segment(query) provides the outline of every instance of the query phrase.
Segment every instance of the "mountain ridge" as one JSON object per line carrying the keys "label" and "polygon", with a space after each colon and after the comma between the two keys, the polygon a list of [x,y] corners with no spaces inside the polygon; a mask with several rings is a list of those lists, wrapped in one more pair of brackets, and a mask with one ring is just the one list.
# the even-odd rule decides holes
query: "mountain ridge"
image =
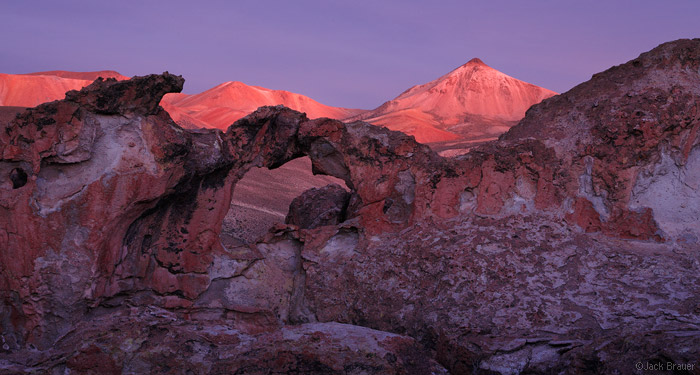
{"label": "mountain ridge", "polygon": [[[419,142],[432,144],[436,150],[465,149],[474,144],[493,140],[518,122],[530,106],[557,93],[511,77],[489,66],[481,58],[476,57],[432,81],[412,86],[394,98],[371,110],[328,106],[307,96],[283,90],[276,90],[235,81],[227,81],[196,94],[170,93],[163,98],[161,105],[183,128],[216,128],[224,130],[235,121],[263,106],[283,105],[307,114],[310,118],[328,117],[349,122],[361,120],[414,136]],[[16,75],[0,75],[0,105],[31,107],[47,101],[62,99],[67,91],[80,89],[99,77],[120,79],[129,79],[114,70],[78,72],[56,70]]]}
{"label": "mountain ridge", "polygon": [[114,78],[118,80],[125,80],[131,78],[123,75],[116,71],[112,70],[106,70],[82,72],[59,70],[53,70],[51,71],[46,71],[29,73],[21,74],[22,75],[29,75],[36,76],[40,75],[47,76],[55,76],[63,78],[86,80],[94,81],[96,79],[100,77],[107,79],[108,78]]}

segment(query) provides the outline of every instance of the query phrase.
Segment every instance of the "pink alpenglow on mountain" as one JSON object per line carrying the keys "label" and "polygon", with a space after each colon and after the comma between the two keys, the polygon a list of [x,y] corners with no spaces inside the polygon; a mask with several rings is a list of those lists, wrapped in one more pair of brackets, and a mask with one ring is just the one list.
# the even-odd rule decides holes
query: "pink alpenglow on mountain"
{"label": "pink alpenglow on mountain", "polygon": [[256,86],[250,86],[240,82],[225,82],[211,89],[195,95],[177,94],[169,94],[165,96],[161,104],[178,124],[187,128],[195,128],[200,127],[225,129],[237,120],[253,112],[261,106],[268,106],[282,105],[301,112],[305,112],[309,118],[316,118],[325,117],[337,119],[343,119],[364,112],[363,110],[327,106],[303,95],[281,90],[273,90]]}
{"label": "pink alpenglow on mountain", "polygon": [[67,91],[78,90],[90,84],[97,78],[114,78],[118,80],[124,80],[130,78],[113,71],[81,72],[55,71],[48,71],[25,74],[0,74],[0,106],[34,107],[42,103],[63,99]]}
{"label": "pink alpenglow on mountain", "polygon": [[433,81],[412,87],[394,99],[386,102],[376,109],[360,115],[351,120],[359,119],[414,135],[419,142],[435,142],[455,140],[460,138],[475,139],[492,139],[504,132],[524,117],[526,110],[531,106],[557,93],[519,80],[502,73],[490,67],[476,57],[451,72]]}
{"label": "pink alpenglow on mountain", "polygon": [[52,71],[44,71],[42,72],[28,73],[24,75],[41,76],[54,76],[64,78],[84,80],[93,81],[101,77],[105,79],[110,78],[114,78],[117,80],[126,80],[131,78],[123,75],[118,72],[112,70],[108,70],[85,72],[77,72],[69,71],[56,70]]}

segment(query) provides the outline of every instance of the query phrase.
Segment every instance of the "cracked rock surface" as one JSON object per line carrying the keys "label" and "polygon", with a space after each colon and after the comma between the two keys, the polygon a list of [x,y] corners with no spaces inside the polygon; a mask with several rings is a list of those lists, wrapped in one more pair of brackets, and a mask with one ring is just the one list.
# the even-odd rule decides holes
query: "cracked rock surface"
{"label": "cracked rock surface", "polygon": [[[330,119],[308,120],[304,114],[281,107],[263,107],[226,130],[181,130],[158,105],[164,93],[180,91],[184,79],[166,73],[122,81],[100,80],[60,101],[40,105],[0,124],[0,317],[1,333],[0,368],[1,372],[142,373],[342,373],[346,374],[533,373],[636,373],[635,362],[693,363],[700,372],[700,202],[698,181],[700,110],[700,39],[670,42],[596,76],[568,92],[531,107],[524,120],[499,139],[453,159],[442,158],[407,135],[360,122],[346,124]],[[300,156],[309,156],[314,172],[343,179],[350,192],[335,186],[306,192],[292,203],[287,224],[274,227],[254,244],[237,246],[221,239],[221,226],[237,182],[252,167],[275,168]]]}

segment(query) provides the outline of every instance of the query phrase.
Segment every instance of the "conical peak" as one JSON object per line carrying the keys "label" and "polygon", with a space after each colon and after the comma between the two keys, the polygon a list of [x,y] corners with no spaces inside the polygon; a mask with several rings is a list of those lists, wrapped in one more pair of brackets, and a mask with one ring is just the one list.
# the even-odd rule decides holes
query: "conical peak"
{"label": "conical peak", "polygon": [[480,59],[475,57],[468,61],[465,65],[481,65],[486,66],[486,64]]}
{"label": "conical peak", "polygon": [[249,86],[239,81],[228,81],[218,85],[218,87],[231,87],[229,86],[238,87],[245,87]]}
{"label": "conical peak", "polygon": [[461,74],[465,72],[471,72],[484,70],[490,70],[494,69],[485,64],[480,58],[475,57],[470,60],[452,71],[448,74]]}

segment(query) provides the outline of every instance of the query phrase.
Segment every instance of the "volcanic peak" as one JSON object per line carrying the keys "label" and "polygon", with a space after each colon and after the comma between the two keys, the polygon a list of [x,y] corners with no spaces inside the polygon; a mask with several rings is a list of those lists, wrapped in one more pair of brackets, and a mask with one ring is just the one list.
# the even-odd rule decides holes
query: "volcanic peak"
{"label": "volcanic peak", "polygon": [[487,66],[480,58],[476,57],[468,61],[464,66],[469,65],[482,65]]}
{"label": "volcanic peak", "polygon": [[419,142],[441,142],[459,139],[469,142],[493,140],[520,120],[530,106],[557,93],[514,78],[488,66],[480,58],[474,58],[446,74],[432,81],[411,87],[395,98],[374,109],[349,120],[364,120],[377,125],[386,126],[393,130],[399,130],[415,136]]}

